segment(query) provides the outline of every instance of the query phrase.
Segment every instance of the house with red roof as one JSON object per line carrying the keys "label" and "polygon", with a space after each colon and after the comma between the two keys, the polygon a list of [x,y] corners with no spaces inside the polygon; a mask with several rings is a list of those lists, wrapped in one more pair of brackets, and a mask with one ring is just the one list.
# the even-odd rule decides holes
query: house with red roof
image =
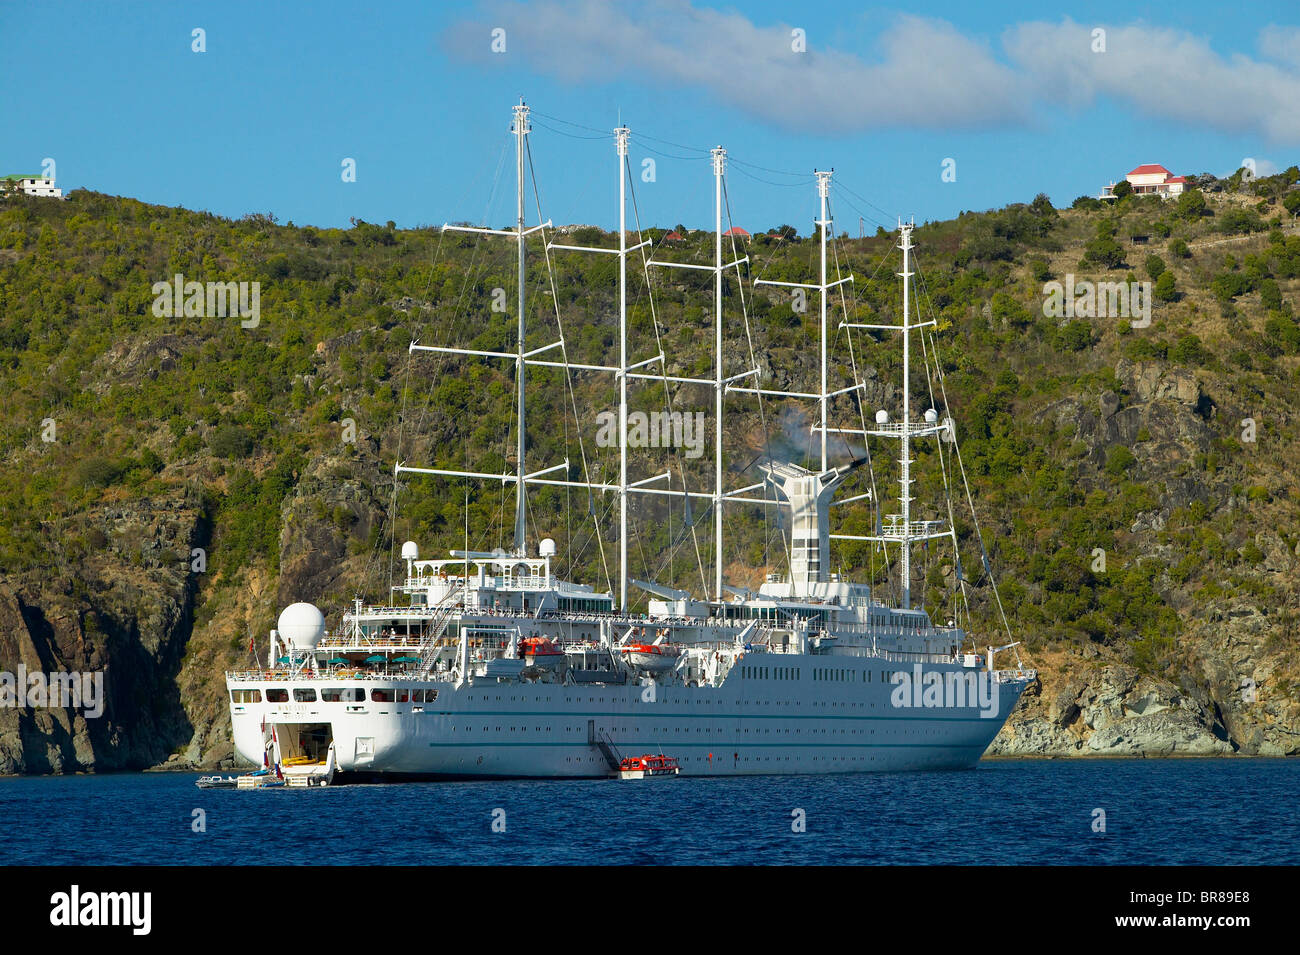
{"label": "house with red roof", "polygon": [[[1186,184],[1186,176],[1173,176],[1168,169],[1159,164],[1142,164],[1127,174],[1126,179],[1132,188],[1132,192],[1137,195],[1159,195],[1166,198],[1179,195],[1184,191]],[[1109,186],[1104,187],[1099,199],[1115,199],[1113,191],[1115,185],[1113,181]]]}
{"label": "house with red roof", "polygon": [[724,237],[730,236],[744,238],[751,238],[750,233],[743,229],[737,226],[733,226],[723,233]]}
{"label": "house with red roof", "polygon": [[675,230],[671,230],[665,234],[662,241],[669,242],[679,242],[683,241],[683,236]]}

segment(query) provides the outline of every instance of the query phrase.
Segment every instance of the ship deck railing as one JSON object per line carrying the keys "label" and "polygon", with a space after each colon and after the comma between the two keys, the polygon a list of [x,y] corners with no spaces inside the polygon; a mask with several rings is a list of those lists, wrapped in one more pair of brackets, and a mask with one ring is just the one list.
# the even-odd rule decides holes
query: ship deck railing
{"label": "ship deck railing", "polygon": [[454,678],[451,672],[441,670],[425,671],[418,668],[389,668],[373,669],[342,667],[311,670],[304,669],[294,670],[284,667],[278,667],[273,669],[250,669],[226,671],[225,675],[228,680],[244,682],[291,682],[311,680],[409,680],[425,682],[452,682]]}

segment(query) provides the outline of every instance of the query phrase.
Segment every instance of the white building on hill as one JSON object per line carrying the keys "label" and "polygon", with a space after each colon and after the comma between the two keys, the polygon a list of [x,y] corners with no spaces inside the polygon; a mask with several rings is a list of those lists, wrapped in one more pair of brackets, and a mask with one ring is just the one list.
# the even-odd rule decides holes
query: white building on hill
{"label": "white building on hill", "polygon": [[54,179],[45,176],[16,174],[0,177],[0,192],[12,190],[21,192],[27,195],[34,196],[62,198],[62,189],[54,186]]}
{"label": "white building on hill", "polygon": [[[1168,169],[1159,164],[1143,164],[1128,173],[1126,179],[1135,195],[1159,195],[1163,197],[1177,196],[1184,191],[1186,184],[1186,176],[1173,176]],[[1114,182],[1102,189],[1099,199],[1114,199]]]}

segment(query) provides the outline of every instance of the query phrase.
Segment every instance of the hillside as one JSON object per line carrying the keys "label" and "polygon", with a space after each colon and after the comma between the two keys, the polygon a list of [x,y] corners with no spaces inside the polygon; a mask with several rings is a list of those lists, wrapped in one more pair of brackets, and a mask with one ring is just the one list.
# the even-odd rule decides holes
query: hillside
{"label": "hillside", "polygon": [[[106,715],[89,722],[71,711],[0,708],[0,774],[229,765],[232,756],[222,670],[247,661],[250,635],[261,645],[284,604],[307,598],[335,616],[356,594],[384,594],[397,542],[414,538],[428,557],[465,541],[479,549],[508,544],[512,514],[501,486],[426,479],[393,483],[393,461],[498,473],[513,466],[511,366],[407,353],[409,341],[511,351],[514,318],[493,311],[493,290],[514,285],[511,244],[359,222],[349,230],[299,227],[256,215],[236,221],[77,190],[64,202],[14,197],[0,202],[0,367],[6,395],[0,446],[0,669],[106,671]],[[1293,170],[1265,180],[1222,180],[1173,202],[1134,197],[1055,211],[1045,199],[917,227],[920,308],[935,317],[940,361],[992,570],[1012,629],[1041,676],[993,747],[1000,754],[1288,754],[1300,752],[1300,666],[1295,633],[1300,594],[1300,324],[1300,252]],[[558,253],[553,293],[538,243],[530,255],[530,348],[555,341],[557,307],[571,361],[599,364],[616,357],[617,291],[612,257]],[[781,289],[728,284],[727,373],[758,363],[767,387],[808,389],[816,377],[817,305],[798,315]],[[530,369],[529,462],[612,476],[617,454],[596,444],[596,413],[615,406],[610,375]],[[653,319],[643,281],[632,282],[630,328],[638,358],[665,350],[671,374],[711,374],[710,276],[656,276]],[[530,531],[557,540],[563,573],[603,586],[618,557],[608,516],[614,499],[549,488],[530,495]],[[734,486],[753,482],[763,455],[804,456],[809,411],[737,398],[727,467]],[[699,588],[701,571],[681,507],[636,503],[631,575]],[[159,317],[152,286],[178,275],[201,282],[260,281],[260,318]],[[1151,281],[1150,326],[1115,317],[1045,317],[1045,283]],[[848,309],[858,322],[898,315],[897,256],[882,268],[895,236],[838,240],[839,263],[858,277]],[[781,538],[760,507],[728,511],[728,580],[751,584],[784,565]],[[817,266],[815,241],[757,236],[749,249],[754,277],[807,282]],[[854,339],[868,414],[895,400],[900,358],[892,344]],[[957,515],[980,638],[1005,642],[970,521]],[[927,604],[938,618],[951,603],[952,559],[927,553],[917,561]],[[635,475],[671,468],[706,486],[712,458],[636,452]],[[711,409],[706,391],[636,387],[636,409]],[[839,571],[890,586],[879,556],[855,544],[836,548]],[[918,450],[919,499],[937,501],[941,488],[932,449]],[[865,533],[873,522],[865,503],[839,509],[844,532]],[[707,261],[709,236],[690,232],[675,257]],[[850,382],[843,333],[833,340],[838,388]],[[614,244],[615,236],[580,228],[574,244]],[[860,409],[843,397],[833,417],[852,427]],[[707,572],[709,515],[694,514]],[[892,463],[877,461],[877,480],[888,495]],[[752,322],[747,336],[737,294],[742,288]]]}

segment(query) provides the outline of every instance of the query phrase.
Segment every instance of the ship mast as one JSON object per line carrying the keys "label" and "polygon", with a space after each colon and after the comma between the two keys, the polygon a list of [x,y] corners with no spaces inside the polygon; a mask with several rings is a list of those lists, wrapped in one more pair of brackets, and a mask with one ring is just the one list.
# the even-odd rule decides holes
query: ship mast
{"label": "ship mast", "polygon": [[517,466],[515,528],[514,535],[515,553],[525,557],[526,535],[525,460],[526,429],[525,424],[525,304],[526,290],[525,169],[525,138],[530,128],[528,119],[529,109],[522,101],[513,108],[517,158],[517,214],[516,235],[518,254],[518,319],[516,371],[517,393]]}
{"label": "ship mast", "polygon": [[[715,373],[713,379],[697,379],[660,375],[632,376],[713,386],[715,402],[715,476],[713,492],[710,496],[714,513],[714,600],[721,602],[724,596],[723,571],[723,502],[728,499],[745,500],[741,495],[759,485],[727,492],[724,487],[723,452],[723,397],[735,381],[760,375],[757,367],[727,378],[724,373],[723,332],[723,275],[726,269],[735,268],[739,277],[740,266],[749,262],[747,255],[728,263],[723,262],[723,238],[722,219],[726,149],[718,145],[711,150],[712,165],[715,182],[715,249],[714,264],[708,265],[652,260],[647,265],[712,271],[714,275],[715,321]],[[687,491],[692,496],[704,496]]]}
{"label": "ship mast", "polygon": [[628,389],[627,366],[627,288],[626,183],[626,160],[629,129],[624,124],[615,129],[617,155],[619,170],[619,301],[620,329],[619,390],[620,394],[619,417],[620,474],[619,480],[620,530],[620,580],[619,609],[625,612],[627,608],[628,584],[628,544],[627,521],[628,508],[627,477],[627,403]]}
{"label": "ship mast", "polygon": [[719,146],[711,150],[715,183],[715,432],[715,474],[714,497],[715,549],[715,599],[721,603],[723,599],[723,397],[724,391],[722,314],[723,308],[722,213],[723,176],[725,171],[726,150]]}
{"label": "ship mast", "polygon": [[911,609],[911,572],[910,547],[912,539],[910,521],[910,506],[912,498],[910,491],[910,318],[909,306],[911,237],[913,227],[911,223],[905,224],[900,222],[902,261],[902,318],[903,364],[901,449],[900,461],[901,545],[900,572],[900,607],[905,610]]}
{"label": "ship mast", "polygon": [[[515,548],[521,557],[525,551],[525,493],[527,484],[616,492],[620,497],[620,610],[627,610],[628,560],[627,500],[630,493],[671,497],[681,495],[720,502],[723,496],[721,463],[722,393],[736,380],[758,375],[757,368],[726,378],[722,377],[721,271],[749,262],[746,256],[725,265],[721,261],[722,168],[715,155],[716,190],[715,215],[717,222],[716,263],[710,266],[651,261],[646,264],[717,272],[716,286],[718,328],[716,332],[717,372],[711,379],[666,375],[664,353],[628,365],[626,260],[629,255],[653,243],[648,239],[630,247],[627,243],[626,223],[628,127],[620,125],[614,132],[619,168],[619,243],[616,249],[568,245],[547,241],[546,249],[618,255],[619,259],[619,365],[587,364],[538,357],[554,349],[564,349],[564,339],[525,351],[525,240],[531,234],[552,227],[549,219],[530,229],[525,226],[525,136],[529,133],[528,108],[521,101],[514,109],[515,119],[512,131],[516,138],[519,190],[516,228],[507,230],[444,224],[442,230],[512,237],[517,241],[519,270],[517,349],[513,352],[422,345],[413,340],[408,350],[507,360],[514,362],[517,370],[519,426],[516,473],[492,474],[480,471],[405,466],[400,460],[394,464],[394,476],[407,473],[516,483]],[[569,461],[530,473],[525,470],[525,369],[530,365],[562,369],[613,373],[619,377],[619,478],[617,484],[549,475],[569,469]],[[713,386],[716,392],[717,432],[716,481],[713,493],[650,486],[672,481],[668,470],[643,479],[629,482],[627,471],[627,388],[629,379]],[[721,600],[721,523],[716,538],[717,594]],[[659,372],[650,372],[645,366],[659,364]]]}
{"label": "ship mast", "polygon": [[821,471],[826,471],[828,466],[827,439],[828,414],[827,383],[828,364],[827,359],[827,326],[828,298],[826,253],[827,249],[827,230],[831,223],[828,218],[827,202],[831,172],[815,171],[820,202],[820,215],[817,223],[820,227],[820,392]]}

